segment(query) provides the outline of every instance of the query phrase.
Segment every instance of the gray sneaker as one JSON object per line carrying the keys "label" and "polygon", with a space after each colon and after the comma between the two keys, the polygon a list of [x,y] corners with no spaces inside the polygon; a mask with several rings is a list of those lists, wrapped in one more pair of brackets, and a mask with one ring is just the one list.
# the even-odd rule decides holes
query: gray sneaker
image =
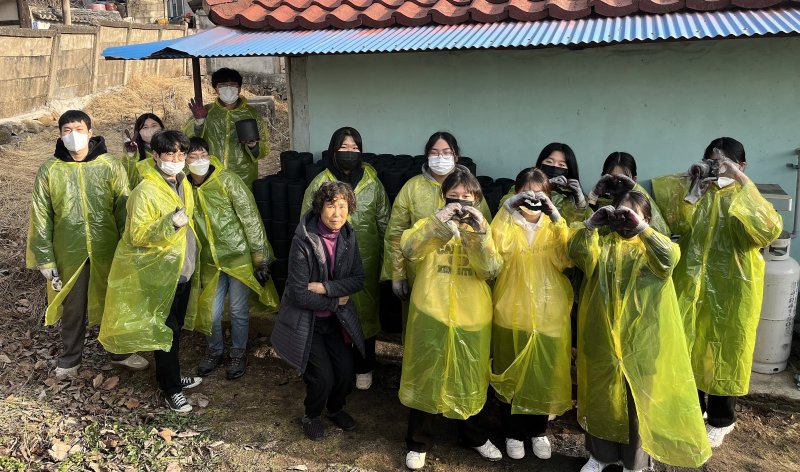
{"label": "gray sneaker", "polygon": [[228,364],[226,367],[226,378],[229,380],[237,379],[243,376],[245,372],[247,360],[246,355],[246,351],[242,349],[232,349],[230,352],[230,356]]}
{"label": "gray sneaker", "polygon": [[202,377],[204,377],[208,375],[221,365],[223,361],[223,354],[215,355],[211,353],[207,353],[205,357],[199,362],[197,369],[197,374]]}

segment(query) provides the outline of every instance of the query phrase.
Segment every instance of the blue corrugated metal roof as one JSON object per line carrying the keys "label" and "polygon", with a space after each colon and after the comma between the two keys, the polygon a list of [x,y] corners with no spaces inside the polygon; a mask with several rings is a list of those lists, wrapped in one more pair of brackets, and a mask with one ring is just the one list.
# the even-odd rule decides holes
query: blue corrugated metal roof
{"label": "blue corrugated metal roof", "polygon": [[607,17],[589,18],[569,21],[549,20],[534,22],[507,22],[442,26],[396,27],[377,29],[332,29],[308,31],[256,31],[217,27],[192,36],[160,42],[108,48],[102,52],[107,59],[135,59],[250,56],[280,56],[431,51],[470,49],[521,48],[610,44],[630,42],[786,35],[800,35],[800,8],[785,7],[759,10],[728,10],[709,12],[690,11],[658,15],[637,15],[611,18]]}

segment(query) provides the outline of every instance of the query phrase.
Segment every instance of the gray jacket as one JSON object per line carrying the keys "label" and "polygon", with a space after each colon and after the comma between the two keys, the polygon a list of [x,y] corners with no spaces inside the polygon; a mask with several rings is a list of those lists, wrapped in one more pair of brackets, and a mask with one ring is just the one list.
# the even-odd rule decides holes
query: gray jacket
{"label": "gray jacket", "polygon": [[[354,230],[348,222],[340,231],[337,243],[333,279],[329,277],[328,263],[323,244],[317,232],[318,216],[309,210],[301,219],[294,234],[288,260],[289,272],[278,315],[271,337],[273,347],[282,360],[304,373],[308,361],[315,321],[314,310],[333,312],[360,352],[364,355],[364,342],[361,324],[352,299],[344,306],[337,305],[339,297],[352,295],[364,287],[364,273]],[[322,282],[328,294],[322,296],[307,289],[309,282]]]}

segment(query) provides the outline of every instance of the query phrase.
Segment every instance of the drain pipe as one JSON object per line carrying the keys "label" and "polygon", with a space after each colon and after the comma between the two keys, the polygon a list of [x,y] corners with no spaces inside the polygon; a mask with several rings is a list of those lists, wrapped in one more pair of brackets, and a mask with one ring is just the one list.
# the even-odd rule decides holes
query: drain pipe
{"label": "drain pipe", "polygon": [[800,225],[800,211],[798,211],[797,205],[800,198],[800,148],[798,148],[794,151],[797,158],[797,163],[786,163],[787,167],[795,170],[797,175],[796,182],[796,192],[794,202],[794,218],[793,227],[790,237],[794,238],[798,236],[798,228]]}

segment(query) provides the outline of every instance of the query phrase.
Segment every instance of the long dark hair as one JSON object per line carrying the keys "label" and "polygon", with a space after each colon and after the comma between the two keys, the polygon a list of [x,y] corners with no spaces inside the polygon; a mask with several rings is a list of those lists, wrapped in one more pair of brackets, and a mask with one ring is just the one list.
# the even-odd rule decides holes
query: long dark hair
{"label": "long dark hair", "polygon": [[536,162],[535,167],[540,168],[542,162],[554,152],[559,151],[564,154],[567,166],[567,172],[566,177],[569,179],[574,179],[579,180],[579,174],[578,165],[574,151],[567,144],[554,142],[549,144],[542,149]]}
{"label": "long dark hair", "polygon": [[360,152],[364,152],[362,145],[362,139],[360,133],[355,128],[349,127],[343,127],[336,130],[333,134],[329,143],[328,150],[328,155],[332,162],[332,160],[335,152],[339,150],[346,137],[351,137],[355,142],[358,147]]}
{"label": "long dark hair", "polygon": [[145,144],[139,133],[144,124],[147,119],[151,119],[155,121],[160,125],[162,130],[166,129],[165,128],[163,122],[158,116],[152,113],[144,113],[137,118],[134,125],[134,134],[133,138],[137,145],[139,153],[139,160],[145,159]]}
{"label": "long dark hair", "polygon": [[529,183],[537,184],[548,197],[551,195],[551,188],[548,177],[542,170],[535,167],[524,169],[516,176],[514,188],[516,193],[519,193],[523,187],[524,187]]}
{"label": "long dark hair", "polygon": [[601,175],[610,174],[615,167],[620,167],[626,170],[626,175],[634,180],[637,176],[637,167],[636,162],[633,156],[626,152],[616,152],[610,153],[604,162]]}
{"label": "long dark hair", "polygon": [[728,158],[738,163],[742,163],[746,162],[745,150],[742,143],[733,138],[727,137],[721,137],[712,141],[707,147],[704,152],[703,159],[708,159],[714,157],[713,149],[716,148],[722,150]]}
{"label": "long dark hair", "polygon": [[446,131],[437,131],[430,136],[425,146],[424,151],[426,157],[428,156],[430,151],[438,140],[441,139],[445,141],[453,151],[456,162],[460,154],[460,150],[456,139],[454,135]]}

